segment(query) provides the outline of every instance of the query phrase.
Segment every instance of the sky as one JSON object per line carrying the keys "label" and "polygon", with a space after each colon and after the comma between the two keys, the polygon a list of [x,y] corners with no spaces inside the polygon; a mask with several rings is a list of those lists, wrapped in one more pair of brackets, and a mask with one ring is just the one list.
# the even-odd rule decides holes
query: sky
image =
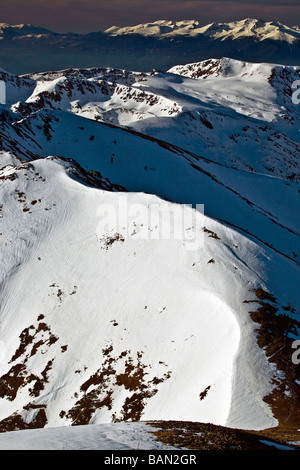
{"label": "sky", "polygon": [[294,0],[164,0],[0,0],[0,23],[19,24],[28,23],[40,26],[59,32],[68,32],[85,33],[95,31],[103,31],[111,26],[130,26],[162,19],[174,20],[193,19],[198,20],[202,24],[207,24],[215,21],[224,22],[248,18],[253,18],[278,21],[290,26],[295,25],[300,25],[300,0]]}

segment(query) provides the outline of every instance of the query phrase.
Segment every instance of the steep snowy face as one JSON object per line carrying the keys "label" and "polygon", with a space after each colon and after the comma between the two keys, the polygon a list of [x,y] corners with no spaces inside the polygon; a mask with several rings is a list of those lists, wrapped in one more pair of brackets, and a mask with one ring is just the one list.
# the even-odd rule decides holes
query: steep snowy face
{"label": "steep snowy face", "polygon": [[292,97],[295,86],[300,76],[300,67],[290,67],[264,63],[251,63],[225,58],[220,59],[213,59],[196,63],[173,67],[168,72],[197,80],[196,90],[203,95],[203,99],[210,103],[216,102],[225,108],[229,108],[249,118],[249,126],[255,120],[263,122],[268,126],[273,126],[281,133],[289,136],[298,141],[297,134],[299,127],[299,108],[294,102]]}
{"label": "steep snowy face", "polygon": [[270,84],[278,94],[284,92],[284,86],[276,89],[280,84],[274,80],[274,76],[281,76],[286,78],[285,85],[290,84],[299,78],[300,66],[285,66],[276,64],[264,63],[251,63],[224,57],[221,59],[211,59],[195,63],[180,65],[171,68],[168,72],[195,79],[203,80],[204,79],[218,79],[244,80],[246,84],[250,82],[256,83],[258,88],[257,92],[263,94],[258,85],[265,87],[264,92]]}
{"label": "steep snowy face", "polygon": [[3,104],[12,105],[19,101],[24,101],[31,96],[36,86],[36,82],[33,80],[24,78],[11,74],[7,72],[0,68],[0,73],[1,93],[1,103]]}
{"label": "steep snowy face", "polygon": [[285,121],[293,125],[296,118],[298,126],[299,110],[294,104],[292,98],[293,86],[300,76],[300,67],[291,67],[265,63],[252,63],[225,58],[221,59],[212,59],[196,63],[176,66],[170,69],[169,73],[175,74],[197,80],[199,88],[204,94],[207,89],[207,95],[215,91],[214,98],[222,105],[222,98],[227,97],[227,106],[244,115],[269,122],[281,121],[282,125]]}
{"label": "steep snowy face", "polygon": [[[242,79],[244,77],[248,79],[252,77],[257,79],[257,81],[266,81],[269,77],[275,65],[271,64],[254,63],[252,64],[247,62],[226,58],[220,59],[212,59],[195,63],[180,65],[173,67],[169,70],[170,73],[174,73],[191,78],[197,79],[218,78],[216,77],[227,78],[238,78]],[[299,69],[296,67],[291,67],[287,69],[295,72]]]}
{"label": "steep snowy face", "polygon": [[[177,203],[186,204],[205,204],[206,213],[233,226],[296,261],[300,253],[297,244],[299,229],[297,210],[298,185],[285,180],[232,169],[186,151],[167,143],[147,136],[82,118],[68,112],[43,110],[32,114],[27,118],[13,124],[5,123],[0,133],[6,150],[23,159],[35,159],[53,155],[75,160],[86,172],[96,171],[109,180],[131,191],[144,191],[157,194]],[[256,186],[256,191],[251,190]]]}
{"label": "steep snowy face", "polygon": [[133,123],[137,120],[150,118],[154,116],[168,116],[178,114],[181,110],[180,106],[176,102],[154,93],[146,90],[141,90],[136,86],[131,86],[120,83],[104,81],[102,77],[94,77],[90,79],[65,76],[49,81],[39,81],[32,95],[27,99],[25,103],[17,103],[12,109],[17,112],[20,111],[25,115],[40,109],[56,109],[69,111],[91,119],[102,121],[104,115],[106,121],[110,122],[112,120],[121,125]]}
{"label": "steep snowy face", "polygon": [[[132,217],[131,225],[119,227],[118,234],[112,223],[105,231],[100,217],[108,206],[117,213],[121,210],[120,195],[89,189],[69,179],[58,165],[47,160],[4,170],[5,183],[1,199],[4,203],[2,213],[1,240],[10,247],[2,252],[1,270],[2,278],[2,339],[8,346],[7,354],[8,364],[1,369],[1,398],[7,402],[1,409],[1,419],[18,412],[25,422],[33,420],[38,414],[46,415],[48,424],[52,426],[124,419],[183,417],[195,418],[195,406],[202,410],[202,418],[225,422],[230,408],[233,359],[239,343],[239,327],[231,308],[208,286],[193,278],[191,260],[183,247],[184,239],[164,242],[140,239],[141,225],[146,224],[146,231],[155,230],[155,225],[148,225],[146,216]],[[168,217],[169,204],[153,196],[125,194],[129,214],[140,203],[145,208],[160,202],[162,212]],[[208,387],[212,389],[210,398],[202,403],[198,395]],[[11,210],[15,215],[17,223],[11,226]],[[186,394],[188,381],[191,389],[190,400]],[[16,387],[10,382],[13,375],[17,381]],[[228,359],[224,361],[223,348],[227,351]],[[218,411],[212,405],[215,401],[220,404]],[[203,227],[207,220],[199,216]],[[198,380],[192,377],[197,368]],[[214,348],[215,342],[219,342],[221,348]],[[9,245],[13,235],[15,244]]]}
{"label": "steep snowy face", "polygon": [[15,121],[41,109],[65,110],[87,118],[132,129],[163,140],[230,167],[267,174],[293,181],[300,181],[298,166],[300,117],[299,108],[292,100],[292,85],[299,77],[299,67],[290,67],[271,64],[257,64],[222,58],[174,67],[166,73],[153,72],[144,74],[106,68],[86,69],[69,69],[58,72],[35,74],[24,77],[28,80],[35,80],[36,86],[31,95],[11,106]]}
{"label": "steep snowy face", "polygon": [[[34,427],[72,425],[128,420],[181,419],[252,428],[274,427],[277,421],[265,399],[273,390],[272,380],[282,383],[290,395],[294,392],[290,381],[268,362],[264,352],[257,344],[256,327],[249,314],[249,302],[257,302],[260,288],[265,287],[261,279],[273,263],[295,276],[294,267],[270,250],[262,248],[236,232],[188,207],[182,224],[181,207],[145,193],[110,192],[89,188],[75,180],[81,173],[69,177],[70,163],[48,158],[30,163],[6,166],[1,173],[1,259],[0,263],[1,289],[1,340],[5,350],[1,357],[1,394],[0,430]],[[289,300],[294,306],[295,296],[288,288],[283,294],[277,286],[278,280],[267,283],[279,296],[278,303]],[[153,213],[154,206],[160,211]]]}

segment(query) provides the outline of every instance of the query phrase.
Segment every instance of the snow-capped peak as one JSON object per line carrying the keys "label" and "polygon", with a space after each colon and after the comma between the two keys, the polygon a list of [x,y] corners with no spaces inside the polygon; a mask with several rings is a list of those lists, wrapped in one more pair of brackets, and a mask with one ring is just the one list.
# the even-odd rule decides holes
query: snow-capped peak
{"label": "snow-capped peak", "polygon": [[282,41],[286,41],[292,43],[300,38],[299,27],[291,27],[284,25],[280,22],[268,21],[252,18],[246,18],[246,19],[225,23],[214,22],[206,25],[202,25],[196,20],[173,21],[161,20],[150,23],[139,24],[134,26],[122,27],[114,26],[106,30],[105,33],[111,36],[127,35],[138,34],[144,36],[166,37],[185,36],[208,36],[214,39],[238,39],[252,37],[260,41],[267,39]]}
{"label": "snow-capped peak", "polygon": [[256,40],[262,41],[266,39],[285,41],[292,43],[300,37],[299,33],[296,29],[286,26],[279,22],[259,20],[250,18],[246,18],[246,19],[221,25],[223,29],[213,36],[216,39],[237,39],[249,37],[255,37]]}
{"label": "snow-capped peak", "polygon": [[185,34],[192,34],[193,31],[199,29],[199,22],[195,20],[172,21],[166,20],[159,20],[154,22],[149,23],[141,24],[134,26],[123,27],[113,26],[105,31],[105,33],[114,36],[132,34],[139,34],[145,36],[165,36]]}
{"label": "snow-capped peak", "polygon": [[46,34],[51,32],[47,29],[42,27],[36,26],[38,25],[24,24],[13,25],[6,23],[0,23],[0,33],[1,35],[10,34],[20,35],[37,34]]}

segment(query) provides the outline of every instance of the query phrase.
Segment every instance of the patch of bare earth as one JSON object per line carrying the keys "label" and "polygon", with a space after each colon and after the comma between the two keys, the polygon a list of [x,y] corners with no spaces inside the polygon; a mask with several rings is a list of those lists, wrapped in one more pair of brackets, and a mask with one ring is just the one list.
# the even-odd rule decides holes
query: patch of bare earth
{"label": "patch of bare earth", "polygon": [[170,371],[166,372],[160,377],[155,376],[151,379],[148,377],[151,366],[142,363],[143,353],[138,351],[134,357],[130,351],[123,351],[118,356],[113,355],[113,347],[109,346],[102,350],[103,361],[98,370],[94,373],[81,385],[78,393],[76,393],[76,398],[80,397],[71,409],[67,411],[62,410],[59,417],[70,419],[72,425],[78,425],[89,424],[96,413],[100,411],[104,408],[111,410],[113,406],[114,400],[119,391],[127,390],[127,396],[120,408],[119,413],[112,414],[112,422],[129,421],[139,421],[141,417],[148,400],[158,392],[157,386],[170,377]]}
{"label": "patch of bare earth", "polygon": [[43,406],[38,409],[37,413],[32,421],[28,423],[25,421],[21,414],[17,413],[14,413],[0,422],[0,432],[5,432],[18,430],[31,429],[43,428],[47,423],[47,418],[45,410]]}
{"label": "patch of bare earth", "polygon": [[[48,360],[44,367],[38,375],[31,372],[28,367],[28,362],[31,357],[39,353],[42,354],[59,340],[51,331],[50,327],[43,321],[44,315],[39,315],[37,319],[37,324],[29,326],[22,331],[19,336],[19,345],[9,362],[11,366],[7,373],[3,374],[0,378],[0,398],[5,399],[13,402],[21,389],[27,387],[29,396],[35,398],[40,396],[49,380],[49,375],[54,363],[54,358]],[[27,429],[44,427],[47,422],[46,409],[46,405],[40,404],[35,404],[30,402],[17,412],[0,421],[0,432],[22,429]],[[34,410],[36,410],[30,423],[24,419],[27,411]]]}
{"label": "patch of bare earth", "polygon": [[[296,446],[291,444],[287,445],[286,436],[270,435],[264,431],[258,432],[247,431],[220,426],[209,423],[204,423],[180,421],[157,421],[148,423],[152,428],[156,427],[157,431],[152,431],[158,441],[169,446],[194,450],[274,450],[278,449],[282,446],[292,449],[296,449]],[[292,432],[287,440],[291,441],[295,441],[295,436]]]}
{"label": "patch of bare earth", "polygon": [[274,386],[272,392],[263,399],[271,406],[274,415],[278,422],[278,432],[281,433],[283,429],[300,429],[300,388],[299,384],[300,370],[300,364],[296,364],[292,360],[294,338],[297,337],[300,327],[300,322],[288,315],[287,311],[294,312],[294,308],[289,305],[285,306],[280,306],[275,298],[270,294],[262,289],[257,289],[255,293],[258,300],[244,301],[247,303],[256,305],[256,309],[251,309],[249,313],[253,321],[258,325],[257,330],[257,340],[259,347],[264,350],[269,362],[275,364],[276,368],[279,373],[274,373],[272,381]]}

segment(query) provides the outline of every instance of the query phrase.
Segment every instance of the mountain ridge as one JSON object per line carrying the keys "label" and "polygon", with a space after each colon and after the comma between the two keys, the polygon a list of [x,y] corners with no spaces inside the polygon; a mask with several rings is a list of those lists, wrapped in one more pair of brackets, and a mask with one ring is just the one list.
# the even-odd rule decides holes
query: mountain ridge
{"label": "mountain ridge", "polygon": [[266,38],[281,41],[286,41],[292,44],[295,41],[300,39],[300,30],[298,26],[289,27],[279,22],[259,20],[252,18],[247,18],[243,20],[224,23],[216,22],[202,26],[199,21],[193,20],[174,21],[162,20],[156,21],[152,23],[145,23],[130,27],[121,27],[113,26],[103,32],[110,35],[117,35],[138,34],[147,36],[168,37],[174,37],[183,35],[188,36],[208,36],[213,39],[219,38],[223,40],[231,39],[235,39],[252,36],[261,41],[268,39]]}
{"label": "mountain ridge", "polygon": [[0,34],[10,33],[13,31],[20,34],[30,32],[38,34],[49,34],[64,35],[71,34],[81,36],[85,36],[90,34],[101,33],[109,35],[130,34],[153,35],[164,36],[175,35],[195,35],[208,34],[213,36],[223,32],[225,40],[227,37],[238,38],[237,32],[245,35],[255,35],[263,40],[274,31],[279,31],[284,34],[274,34],[274,39],[280,41],[285,40],[290,41],[289,34],[294,35],[294,39],[300,39],[300,27],[295,25],[293,26],[288,26],[278,21],[271,21],[253,18],[246,18],[244,19],[227,22],[217,22],[202,24],[197,20],[182,20],[178,21],[168,20],[157,20],[153,22],[139,24],[131,26],[111,26],[102,31],[100,30],[87,33],[79,33],[69,32],[59,33],[47,28],[42,27],[34,24],[18,24],[0,23]]}

